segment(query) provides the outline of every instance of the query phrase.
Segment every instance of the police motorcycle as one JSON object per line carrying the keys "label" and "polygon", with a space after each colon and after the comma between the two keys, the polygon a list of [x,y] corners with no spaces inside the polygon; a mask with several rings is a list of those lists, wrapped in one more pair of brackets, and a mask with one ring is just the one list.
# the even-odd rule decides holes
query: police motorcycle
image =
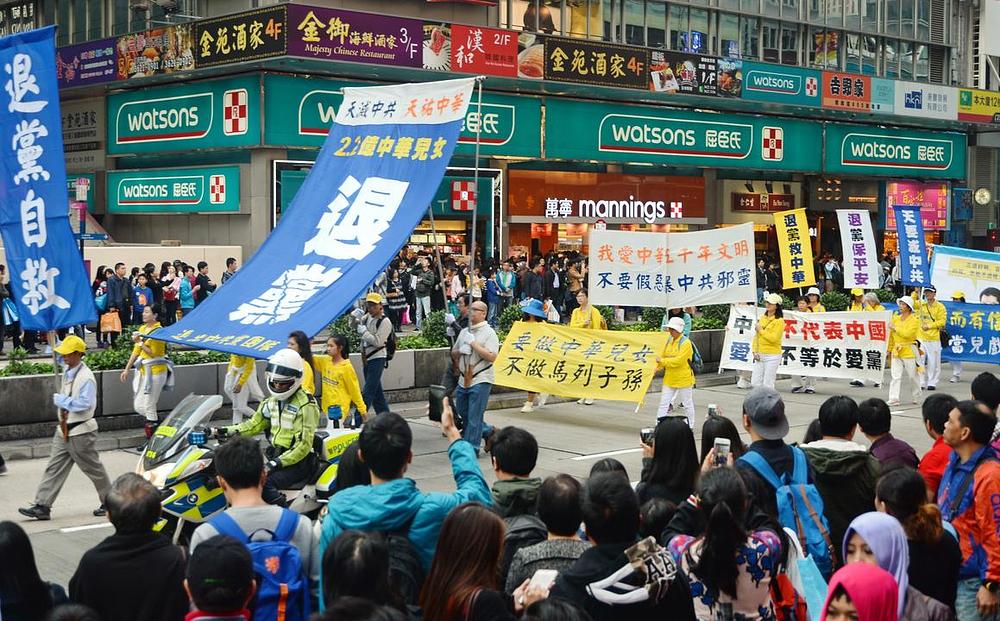
{"label": "police motorcycle", "polygon": [[[135,471],[160,490],[163,514],[153,530],[166,534],[176,543],[187,544],[195,528],[225,509],[227,505],[222,489],[218,484],[214,467],[214,451],[221,444],[212,440],[209,426],[215,413],[223,404],[223,396],[188,394],[165,418],[148,441]],[[280,490],[288,497],[290,510],[315,518],[333,493],[340,458],[350,444],[359,438],[360,429],[316,430],[313,447],[318,463],[315,474],[297,489]]]}

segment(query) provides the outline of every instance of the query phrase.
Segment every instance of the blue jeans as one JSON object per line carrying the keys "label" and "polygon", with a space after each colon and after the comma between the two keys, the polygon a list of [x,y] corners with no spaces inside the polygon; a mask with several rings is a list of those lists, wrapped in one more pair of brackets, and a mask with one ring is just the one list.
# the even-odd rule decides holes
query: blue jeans
{"label": "blue jeans", "polygon": [[364,386],[362,392],[363,399],[370,413],[377,414],[390,411],[384,395],[381,383],[382,376],[385,369],[385,357],[378,358],[366,361],[364,365]]}
{"label": "blue jeans", "polygon": [[500,303],[499,302],[495,303],[489,303],[488,308],[487,323],[492,327],[496,327],[497,318],[499,313],[499,309]]}
{"label": "blue jeans", "polygon": [[979,589],[983,582],[978,578],[959,579],[957,586],[956,603],[956,614],[958,621],[996,621],[1000,619],[1000,615],[994,615],[990,617],[984,617],[979,614],[977,606],[977,594]]}
{"label": "blue jeans", "polygon": [[458,415],[464,420],[464,427],[461,436],[474,447],[478,456],[480,443],[483,437],[491,431],[492,427],[484,423],[484,414],[492,387],[491,383],[479,383],[467,388],[460,384],[455,390],[455,402]]}

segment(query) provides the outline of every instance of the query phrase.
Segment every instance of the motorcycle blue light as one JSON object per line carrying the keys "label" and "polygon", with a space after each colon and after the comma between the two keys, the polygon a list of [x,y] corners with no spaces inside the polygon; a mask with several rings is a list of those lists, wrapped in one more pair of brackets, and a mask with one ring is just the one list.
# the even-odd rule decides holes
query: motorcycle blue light
{"label": "motorcycle blue light", "polygon": [[188,437],[188,441],[190,445],[197,446],[202,446],[206,443],[207,439],[206,433],[203,431],[198,431],[194,430],[189,432]]}

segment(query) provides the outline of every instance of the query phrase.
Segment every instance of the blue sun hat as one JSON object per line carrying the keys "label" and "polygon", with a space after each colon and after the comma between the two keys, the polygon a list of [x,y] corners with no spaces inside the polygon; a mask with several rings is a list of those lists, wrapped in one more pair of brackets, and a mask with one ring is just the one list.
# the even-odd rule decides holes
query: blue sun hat
{"label": "blue sun hat", "polygon": [[544,308],[542,301],[530,298],[523,301],[520,306],[523,313],[524,313],[538,317],[542,319],[547,319],[547,314]]}

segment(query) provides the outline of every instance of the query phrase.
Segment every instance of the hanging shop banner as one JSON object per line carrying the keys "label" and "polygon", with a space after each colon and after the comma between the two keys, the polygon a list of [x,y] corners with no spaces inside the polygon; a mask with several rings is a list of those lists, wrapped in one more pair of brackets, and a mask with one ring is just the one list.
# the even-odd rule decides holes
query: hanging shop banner
{"label": "hanging shop banner", "polygon": [[110,82],[117,79],[117,67],[116,39],[110,38],[62,47],[57,50],[56,61],[57,78],[60,89]]}
{"label": "hanging shop banner", "polygon": [[987,124],[1000,123],[1000,93],[974,89],[959,89],[958,117],[959,121]]}
{"label": "hanging shop banner", "polygon": [[546,155],[551,158],[648,163],[684,166],[709,166],[781,170],[816,171],[820,170],[822,130],[819,124],[799,120],[707,113],[692,111],[551,99],[546,101]]}
{"label": "hanging shop banner", "polygon": [[547,37],[544,42],[544,78],[550,80],[604,86],[638,89],[646,89],[648,77],[649,49],[622,46],[584,40]]}
{"label": "hanging shop banner", "polygon": [[[782,342],[782,360],[778,373],[783,375],[868,380],[877,383],[882,382],[886,361],[887,344],[891,314],[886,311],[864,312],[805,313],[784,310],[785,331]],[[764,310],[745,305],[735,305],[731,307],[722,350],[721,368],[750,371],[754,365],[752,347],[757,320]]]}
{"label": "hanging shop banner", "polygon": [[95,322],[96,313],[88,277],[70,226],[66,190],[66,176],[60,127],[60,111],[55,60],[55,25],[0,38],[0,79],[4,84],[4,94],[0,99],[4,114],[0,116],[0,135],[5,146],[0,161],[3,176],[0,225],[10,280],[9,287],[23,329],[44,331]]}
{"label": "hanging shop banner", "polygon": [[459,80],[364,88],[347,88],[333,127],[306,180],[268,238],[236,276],[181,321],[156,333],[156,337],[167,341],[262,358],[283,347],[292,328],[314,335],[349,308],[403,245],[422,218],[442,178],[453,151],[474,85],[474,77]]}
{"label": "hanging shop banner", "polygon": [[107,176],[107,213],[238,213],[240,209],[240,166],[216,166],[210,167],[125,171],[108,171]]}
{"label": "hanging shop banner", "polygon": [[948,86],[902,81],[893,81],[895,86],[895,114],[905,116],[936,119],[953,121],[958,119],[959,90]]}
{"label": "hanging shop banner", "polygon": [[[924,230],[949,230],[951,217],[949,184],[945,182],[894,181],[886,183],[886,205],[912,205],[920,208],[920,217]],[[886,209],[886,229],[891,230],[896,229],[895,212],[891,209]]]}
{"label": "hanging shop banner", "polygon": [[422,37],[423,23],[419,20],[333,9],[298,5],[288,5],[288,22],[291,27],[287,42],[289,55],[328,60],[335,60],[416,68],[422,68]]}
{"label": "hanging shop banner", "polygon": [[151,29],[144,32],[127,34],[118,38],[116,46],[118,67],[117,79],[125,79],[145,77],[191,70],[195,68],[195,50],[192,25],[183,24]]}
{"label": "hanging shop banner", "polygon": [[840,72],[824,71],[822,79],[822,107],[827,109],[844,110],[855,112],[870,112],[872,99],[872,77]]}
{"label": "hanging shop banner", "polygon": [[821,102],[819,85],[822,78],[822,72],[817,70],[747,61],[743,61],[742,93],[741,97],[745,100],[798,106],[821,107]]}
{"label": "hanging shop banner", "polygon": [[804,208],[794,210],[775,213],[774,218],[781,262],[781,271],[784,289],[791,289],[811,286],[816,283],[813,261],[812,245],[806,213]]}
{"label": "hanging shop banner", "polygon": [[935,246],[931,264],[931,281],[939,292],[938,297],[944,300],[950,299],[955,292],[962,292],[969,303],[1000,304],[1000,254],[994,252],[947,246]]}
{"label": "hanging shop banner", "polygon": [[627,332],[571,328],[555,324],[532,322],[516,322],[508,334],[493,365],[496,384],[535,392],[575,398],[589,398],[641,403],[657,369],[656,361],[670,336],[665,332]]}
{"label": "hanging shop banner", "polygon": [[87,98],[62,102],[61,109],[62,134],[65,153],[66,168],[70,171],[86,171],[103,170],[105,166],[105,157],[104,142],[106,138],[105,117],[105,103],[103,98]]}
{"label": "hanging shop banner", "polygon": [[[948,316],[946,328],[950,340],[947,347],[942,348],[942,359],[950,361],[963,361],[995,364],[1000,352],[1000,310],[993,304],[964,304],[952,302],[944,302]],[[996,299],[1000,302],[1000,293]]]}
{"label": "hanging shop banner", "polygon": [[754,261],[753,224],[747,223],[735,226],[696,232],[672,233],[636,232],[594,229],[589,233],[590,299],[596,305],[633,306],[668,308],[692,305],[719,304],[756,300]]}
{"label": "hanging shop banner", "polygon": [[739,97],[742,83],[742,61],[675,52],[652,51],[651,56],[649,89],[656,92],[690,94],[710,96]]}
{"label": "hanging shop banner", "polygon": [[[94,214],[95,199],[96,174],[90,173],[67,173],[66,182],[66,195],[70,203],[75,202],[83,202],[86,206],[86,212]],[[78,201],[78,183],[87,186],[86,197],[83,201]]]}
{"label": "hanging shop banner", "polygon": [[451,71],[455,72],[510,77],[517,77],[518,51],[518,38],[516,32],[482,27],[453,24],[451,28]]}
{"label": "hanging shop banner", "polygon": [[108,133],[107,150],[110,155],[180,151],[188,152],[195,149],[245,147],[258,145],[260,141],[260,119],[259,75],[251,75],[232,78],[167,86],[108,95]]}
{"label": "hanging shop banner", "polygon": [[286,9],[286,4],[244,12],[213,19],[195,21],[194,32],[196,51],[195,65],[199,68],[256,60],[284,55],[287,50],[288,27]]}
{"label": "hanging shop banner", "polygon": [[41,25],[41,15],[38,9],[38,0],[15,0],[10,2],[4,2],[0,7],[0,37],[7,36],[35,29]]}
{"label": "hanging shop banner", "polygon": [[899,251],[900,279],[904,285],[919,287],[927,286],[931,281],[928,270],[928,263],[926,245],[919,207],[906,205],[895,205],[891,207],[895,212],[896,228],[899,242],[898,247]]}
{"label": "hanging shop banner", "polygon": [[966,135],[948,132],[927,132],[833,124],[827,124],[825,131],[825,172],[830,173],[840,173],[856,175],[899,176],[904,175],[917,178],[964,178],[966,173]]}
{"label": "hanging shop banner", "polygon": [[874,289],[878,287],[881,268],[874,253],[875,245],[870,213],[866,210],[837,210],[837,216],[841,235],[844,272],[844,289]]}
{"label": "hanging shop banner", "polygon": [[[288,76],[264,75],[266,121],[264,139],[266,144],[285,147],[321,147],[343,100],[342,89],[346,86],[363,86],[363,84]],[[481,114],[474,98],[468,109],[460,136],[457,154],[474,154],[477,130],[480,136],[480,152],[484,155],[498,155],[536,158],[541,156],[541,100],[537,98],[484,93]]]}

